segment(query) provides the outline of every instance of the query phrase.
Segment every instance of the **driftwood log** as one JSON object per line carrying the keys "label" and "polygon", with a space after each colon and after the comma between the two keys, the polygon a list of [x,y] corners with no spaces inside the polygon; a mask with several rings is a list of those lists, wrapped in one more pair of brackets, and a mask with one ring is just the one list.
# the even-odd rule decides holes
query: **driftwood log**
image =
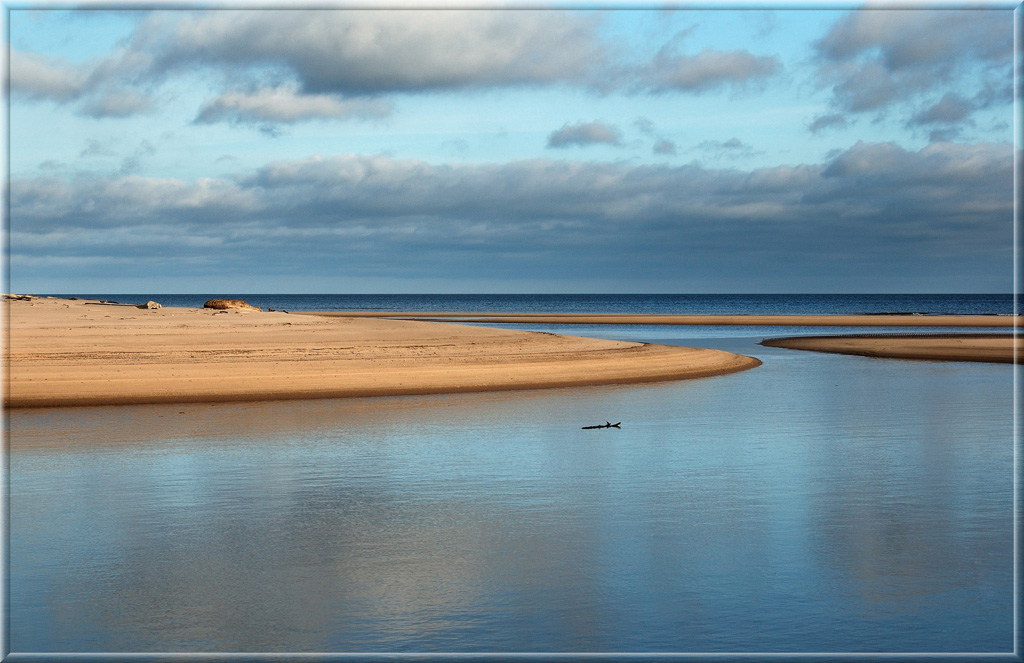
{"label": "driftwood log", "polygon": [[587,426],[582,427],[583,430],[591,429],[616,428],[620,428],[621,421],[612,425],[610,422],[605,422],[607,423],[603,425],[599,425]]}

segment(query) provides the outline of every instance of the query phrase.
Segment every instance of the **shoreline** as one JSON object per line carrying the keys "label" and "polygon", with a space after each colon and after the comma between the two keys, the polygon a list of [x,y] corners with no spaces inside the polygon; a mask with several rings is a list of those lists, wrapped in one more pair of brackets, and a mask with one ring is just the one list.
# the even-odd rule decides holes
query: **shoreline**
{"label": "shoreline", "polygon": [[703,314],[624,314],[612,313],[598,314],[576,313],[455,313],[451,312],[317,311],[298,311],[293,314],[327,317],[344,317],[473,323],[586,324],[700,325],[789,326],[895,326],[918,327],[990,327],[1007,328],[1023,322],[1021,316],[1005,315],[929,315],[906,314],[766,315]]}
{"label": "shoreline", "polygon": [[881,358],[936,361],[958,361],[996,363],[1024,363],[1024,344],[1020,338],[1015,339],[1012,334],[879,334],[867,335],[808,336],[764,339],[760,344],[769,347],[777,347],[798,350]]}
{"label": "shoreline", "polygon": [[345,316],[313,316],[274,312],[180,308],[139,309],[135,306],[90,300],[5,296],[3,308],[9,333],[4,404],[6,408],[360,397],[510,390],[656,382],[722,375],[759,366],[760,360],[718,350],[677,347],[452,324]]}

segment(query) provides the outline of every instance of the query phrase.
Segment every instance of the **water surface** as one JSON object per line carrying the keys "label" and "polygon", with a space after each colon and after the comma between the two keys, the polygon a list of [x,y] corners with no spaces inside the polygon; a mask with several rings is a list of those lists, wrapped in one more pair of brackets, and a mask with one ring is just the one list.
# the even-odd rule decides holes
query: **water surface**
{"label": "water surface", "polygon": [[170,294],[78,294],[83,298],[110,300],[126,303],[143,303],[152,299],[166,306],[201,307],[206,300],[214,298],[242,299],[255,306],[294,311],[330,311],[345,310],[368,311],[516,312],[671,314],[894,314],[901,313],[999,315],[1010,315],[1016,311],[1013,294],[649,294],[372,294],[270,294],[248,293]]}
{"label": "water surface", "polygon": [[[10,645],[25,652],[1005,652],[1013,649],[1013,371],[1006,365],[882,360],[759,347],[738,330],[704,340],[764,360],[758,369],[716,378],[650,385],[396,398],[12,411],[10,418]],[[680,328],[633,328],[644,341],[692,342]],[[579,430],[607,420],[622,421],[622,430]]]}

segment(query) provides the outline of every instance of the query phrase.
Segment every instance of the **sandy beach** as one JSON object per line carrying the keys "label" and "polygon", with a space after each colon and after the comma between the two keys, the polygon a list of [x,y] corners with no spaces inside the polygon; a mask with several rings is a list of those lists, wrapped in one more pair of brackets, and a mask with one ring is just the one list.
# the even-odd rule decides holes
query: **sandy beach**
{"label": "sandy beach", "polygon": [[648,382],[712,376],[753,368],[760,360],[715,350],[674,347],[429,322],[232,310],[224,311],[184,308],[141,309],[128,305],[52,298],[7,299],[2,303],[8,328],[8,374],[4,398],[5,407],[29,407],[351,397],[539,388]]}
{"label": "sandy beach", "polygon": [[765,346],[875,357],[925,360],[966,361],[1004,363],[1013,363],[1016,357],[1019,364],[1024,358],[1024,345],[1020,339],[1007,334],[975,335],[923,334],[919,335],[831,336],[816,336],[770,339],[761,342]]}
{"label": "sandy beach", "polygon": [[923,315],[905,314],[849,315],[685,315],[635,314],[489,313],[415,312],[360,312],[302,312],[307,315],[397,319],[404,320],[434,320],[452,322],[483,323],[576,324],[709,325],[829,326],[986,327],[1013,328],[1015,320],[1020,321],[1020,317],[988,315]]}

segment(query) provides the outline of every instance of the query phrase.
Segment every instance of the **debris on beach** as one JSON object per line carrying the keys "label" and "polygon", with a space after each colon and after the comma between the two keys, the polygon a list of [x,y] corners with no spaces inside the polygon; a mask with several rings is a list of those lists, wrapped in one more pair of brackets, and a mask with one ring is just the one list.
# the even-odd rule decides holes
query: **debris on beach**
{"label": "debris on beach", "polygon": [[580,428],[584,430],[591,429],[618,428],[620,428],[621,422],[613,424],[606,421],[606,423],[602,425],[598,425],[586,426]]}

